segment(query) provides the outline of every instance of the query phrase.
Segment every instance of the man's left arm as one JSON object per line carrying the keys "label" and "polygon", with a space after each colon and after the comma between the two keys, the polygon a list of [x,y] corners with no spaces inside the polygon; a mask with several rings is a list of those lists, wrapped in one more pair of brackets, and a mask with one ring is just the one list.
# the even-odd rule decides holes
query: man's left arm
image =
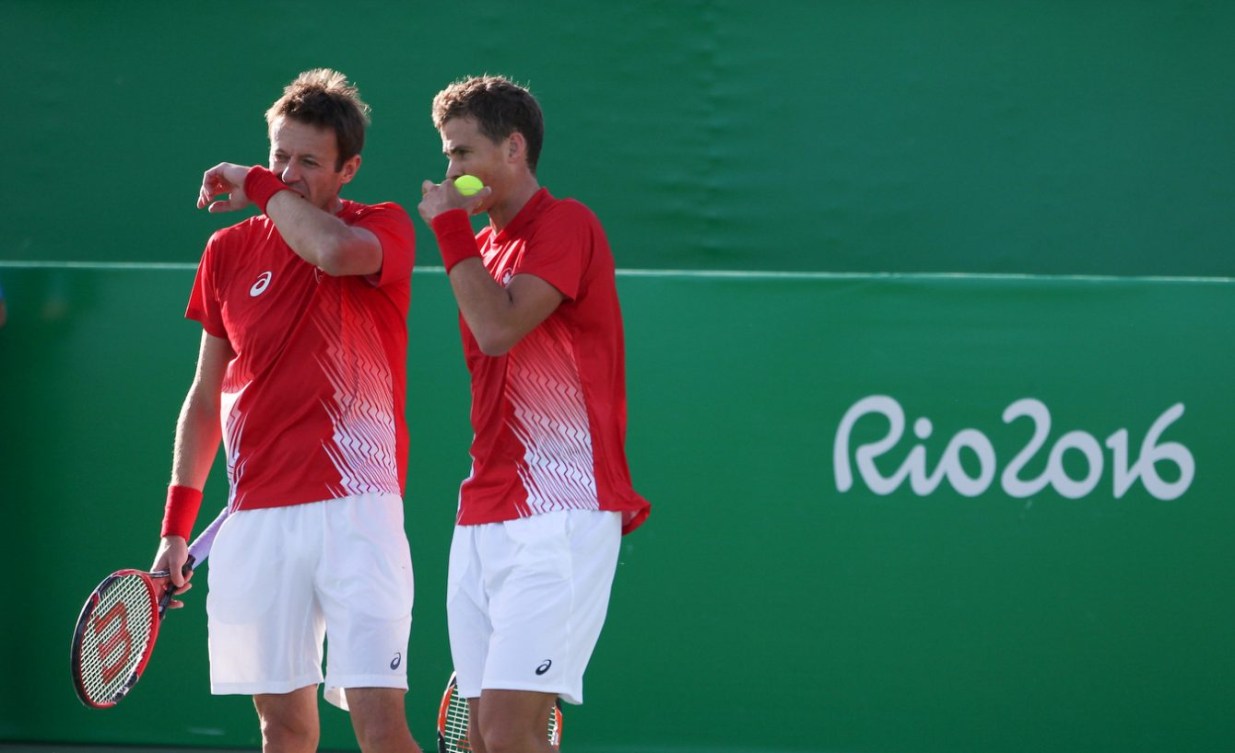
{"label": "man's left arm", "polygon": [[[372,275],[381,270],[383,259],[382,246],[376,235],[365,228],[348,225],[336,216],[316,207],[285,184],[273,173],[264,168],[222,163],[205,172],[197,204],[198,208],[208,208],[211,213],[238,210],[253,202],[272,220],[284,239],[296,254],[331,276]],[[215,201],[214,197],[223,193],[228,193],[228,199]]]}
{"label": "man's left arm", "polygon": [[383,258],[381,243],[375,234],[365,228],[349,225],[337,217],[318,208],[292,190],[280,190],[271,197],[266,208],[266,212],[292,250],[304,259],[331,276],[374,275],[381,270]]}

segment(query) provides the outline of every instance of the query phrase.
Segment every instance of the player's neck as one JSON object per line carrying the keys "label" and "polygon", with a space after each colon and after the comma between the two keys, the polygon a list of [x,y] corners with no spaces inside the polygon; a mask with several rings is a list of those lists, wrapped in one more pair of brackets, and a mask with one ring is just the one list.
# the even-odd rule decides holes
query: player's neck
{"label": "player's neck", "polygon": [[534,176],[529,176],[524,180],[520,181],[511,191],[507,198],[499,204],[490,207],[488,213],[491,224],[495,231],[499,232],[507,226],[540,189],[538,182]]}

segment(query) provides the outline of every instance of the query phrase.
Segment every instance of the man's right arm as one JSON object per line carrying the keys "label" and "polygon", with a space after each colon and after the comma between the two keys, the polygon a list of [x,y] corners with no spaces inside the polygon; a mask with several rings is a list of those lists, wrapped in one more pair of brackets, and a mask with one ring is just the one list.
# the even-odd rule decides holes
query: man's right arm
{"label": "man's right arm", "polygon": [[[203,489],[217,453],[222,434],[220,410],[222,385],[228,362],[235,356],[230,344],[226,339],[203,333],[195,376],[182,407],[176,429],[171,478],[171,485],[199,490]],[[180,573],[187,559],[187,541],[179,536],[165,536],[161,540],[152,569],[167,569],[171,571],[173,584],[183,586],[183,578]]]}
{"label": "man's right arm", "polygon": [[474,195],[463,197],[448,180],[441,185],[425,180],[422,186],[422,200],[419,206],[420,215],[435,233],[451,285],[464,320],[482,352],[489,356],[502,356],[552,314],[566,297],[549,282],[530,274],[515,275],[506,285],[498,284],[484,267],[467,217],[480,201],[492,192],[487,186]]}
{"label": "man's right arm", "polygon": [[196,373],[182,408],[177,425],[171,480],[171,484],[199,489],[203,488],[216,455],[221,437],[221,424],[220,411],[222,384],[227,365],[235,355],[228,340],[203,332]]}

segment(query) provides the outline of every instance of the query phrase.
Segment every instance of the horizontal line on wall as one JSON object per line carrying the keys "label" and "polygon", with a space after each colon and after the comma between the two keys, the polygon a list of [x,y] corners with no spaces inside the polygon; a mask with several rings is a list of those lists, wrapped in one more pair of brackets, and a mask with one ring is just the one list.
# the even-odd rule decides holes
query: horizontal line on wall
{"label": "horizontal line on wall", "polygon": [[[1235,278],[1229,277],[1183,276],[1145,276],[990,273],[886,272],[875,273],[736,270],[632,269],[617,269],[618,277],[682,277],[728,279],[847,280],[896,279],[1026,281],[1038,280],[1103,282],[1140,281],[1167,283],[1189,283],[1232,284]],[[0,268],[25,269],[90,269],[130,271],[159,270],[191,271],[197,269],[197,263],[45,261],[0,261]],[[417,273],[445,274],[442,266],[418,266],[413,271]]]}
{"label": "horizontal line on wall", "polygon": [[1175,283],[1206,283],[1227,284],[1235,282],[1235,278],[1229,277],[1146,275],[1099,275],[1059,274],[995,273],[885,272],[820,272],[709,270],[619,270],[618,275],[646,277],[678,277],[682,276],[712,278],[777,279],[847,279],[864,280],[873,279],[1010,280],[1092,281],[1097,282],[1140,281]]}
{"label": "horizontal line on wall", "polygon": [[94,262],[72,261],[8,261],[0,260],[0,268],[43,269],[90,269],[113,270],[194,270],[198,267],[196,263],[129,262]]}

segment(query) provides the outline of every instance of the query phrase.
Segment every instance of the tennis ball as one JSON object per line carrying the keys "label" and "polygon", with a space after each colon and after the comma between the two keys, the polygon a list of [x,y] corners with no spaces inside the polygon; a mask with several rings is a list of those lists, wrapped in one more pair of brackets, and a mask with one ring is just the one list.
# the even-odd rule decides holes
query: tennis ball
{"label": "tennis ball", "polygon": [[484,184],[475,176],[465,174],[455,179],[454,184],[459,193],[464,196],[470,196],[475,194],[484,188]]}

